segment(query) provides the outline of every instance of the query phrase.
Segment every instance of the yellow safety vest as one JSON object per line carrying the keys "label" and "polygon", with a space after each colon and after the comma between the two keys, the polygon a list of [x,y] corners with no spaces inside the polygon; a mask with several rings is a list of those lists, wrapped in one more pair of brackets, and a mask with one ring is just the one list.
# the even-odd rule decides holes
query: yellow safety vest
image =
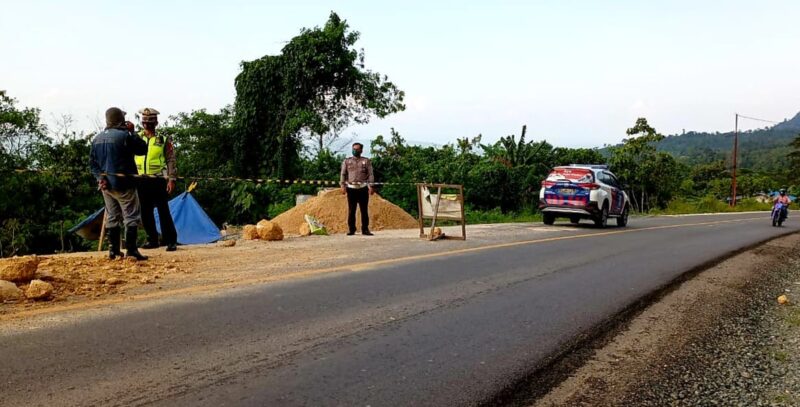
{"label": "yellow safety vest", "polygon": [[152,137],[148,138],[144,132],[140,132],[140,136],[146,141],[148,146],[146,155],[139,155],[135,156],[135,160],[137,168],[139,174],[148,175],[161,174],[166,166],[166,159],[164,151],[166,141],[164,137],[156,135]]}

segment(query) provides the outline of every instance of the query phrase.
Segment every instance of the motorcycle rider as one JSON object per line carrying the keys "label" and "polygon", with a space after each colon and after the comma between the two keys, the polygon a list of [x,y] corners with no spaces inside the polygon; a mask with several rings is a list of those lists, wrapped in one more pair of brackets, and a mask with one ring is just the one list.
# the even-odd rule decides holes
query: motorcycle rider
{"label": "motorcycle rider", "polygon": [[775,204],[780,203],[784,205],[782,211],[784,212],[783,215],[784,218],[788,218],[788,206],[791,202],[791,199],[786,194],[786,189],[781,188],[779,192],[779,195],[775,198],[774,202]]}

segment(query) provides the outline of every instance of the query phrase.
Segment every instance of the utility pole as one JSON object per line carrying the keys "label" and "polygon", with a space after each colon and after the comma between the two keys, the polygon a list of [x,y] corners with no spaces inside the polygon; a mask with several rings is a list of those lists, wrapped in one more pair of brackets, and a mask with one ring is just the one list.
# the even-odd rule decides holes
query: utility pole
{"label": "utility pole", "polygon": [[731,206],[736,206],[737,186],[737,168],[738,146],[738,120],[739,116],[737,112],[735,115],[734,148],[733,149],[733,159],[732,182],[732,195]]}

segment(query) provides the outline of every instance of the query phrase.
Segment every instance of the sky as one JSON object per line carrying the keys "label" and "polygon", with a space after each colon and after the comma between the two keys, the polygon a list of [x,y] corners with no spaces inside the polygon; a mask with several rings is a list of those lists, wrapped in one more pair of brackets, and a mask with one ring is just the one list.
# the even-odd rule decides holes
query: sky
{"label": "sky", "polygon": [[[0,86],[22,106],[38,107],[52,128],[65,113],[74,117],[73,131],[94,130],[106,108],[117,105],[130,113],[148,105],[167,115],[199,109],[214,111],[235,101],[234,81],[241,62],[279,53],[283,45],[304,27],[322,26],[334,10],[362,35],[356,46],[365,50],[366,68],[386,75],[406,93],[406,111],[345,130],[345,136],[369,140],[393,127],[406,139],[441,144],[481,134],[486,143],[519,131],[527,124],[529,140],[546,140],[557,146],[595,147],[619,142],[638,117],[644,117],[664,135],[691,131],[733,131],[735,113],[779,122],[800,112],[800,30],[798,1],[467,1],[238,1],[22,1],[0,0]],[[764,127],[764,123],[744,120],[740,125],[744,128]]]}

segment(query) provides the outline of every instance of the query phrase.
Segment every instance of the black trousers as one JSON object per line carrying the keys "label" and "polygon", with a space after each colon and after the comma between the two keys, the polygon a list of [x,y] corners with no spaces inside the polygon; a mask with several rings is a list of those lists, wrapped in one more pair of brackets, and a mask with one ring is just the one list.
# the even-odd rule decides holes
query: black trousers
{"label": "black trousers", "polygon": [[137,188],[141,207],[141,215],[142,223],[147,234],[149,243],[159,243],[158,232],[155,225],[154,208],[158,210],[159,218],[162,234],[162,240],[165,245],[173,244],[177,244],[177,234],[172,217],[169,211],[168,202],[168,195],[166,190],[167,184],[166,179],[160,178],[144,178],[138,180]]}
{"label": "black trousers", "polygon": [[359,206],[361,217],[362,232],[366,232],[369,231],[369,217],[368,212],[369,192],[369,188],[363,187],[365,188],[347,188],[348,212],[348,216],[347,221],[350,234],[356,232],[356,217],[355,219],[356,206]]}

